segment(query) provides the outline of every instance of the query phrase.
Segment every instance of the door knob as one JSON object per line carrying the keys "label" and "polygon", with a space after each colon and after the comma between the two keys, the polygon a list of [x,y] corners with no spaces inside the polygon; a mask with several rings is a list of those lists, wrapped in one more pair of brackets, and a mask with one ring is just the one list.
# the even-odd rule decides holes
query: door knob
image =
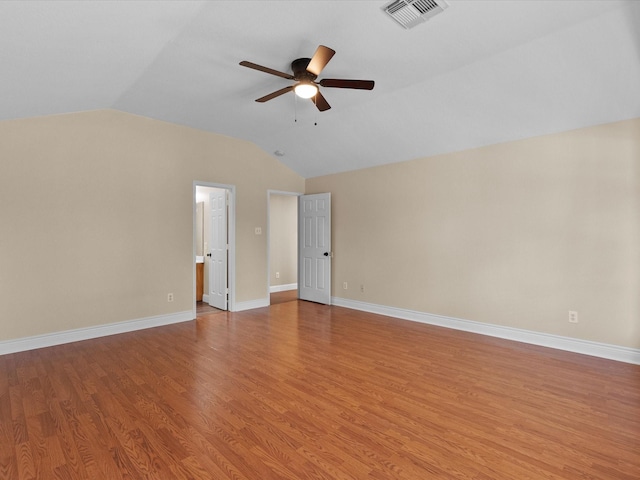
{"label": "door knob", "polygon": [[210,257],[213,255],[210,253],[208,253],[207,256]]}
{"label": "door knob", "polygon": [[325,256],[329,256],[329,252],[324,252],[323,256],[324,255]]}

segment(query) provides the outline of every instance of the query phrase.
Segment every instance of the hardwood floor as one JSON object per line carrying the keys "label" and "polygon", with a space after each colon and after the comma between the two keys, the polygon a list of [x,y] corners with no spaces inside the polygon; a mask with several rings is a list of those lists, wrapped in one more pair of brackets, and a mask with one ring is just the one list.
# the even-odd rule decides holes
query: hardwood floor
{"label": "hardwood floor", "polygon": [[276,292],[270,294],[270,304],[272,305],[294,301],[297,301],[298,297],[298,290],[286,290],[288,291]]}
{"label": "hardwood floor", "polygon": [[0,479],[17,479],[326,479],[640,479],[640,366],[636,366],[307,302],[294,301],[239,313],[218,312],[201,315],[196,321],[20,353],[0,356]]}
{"label": "hardwood floor", "polygon": [[207,303],[200,301],[201,302],[196,302],[196,315],[197,317],[205,314],[216,313],[224,312],[225,311],[211,306]]}

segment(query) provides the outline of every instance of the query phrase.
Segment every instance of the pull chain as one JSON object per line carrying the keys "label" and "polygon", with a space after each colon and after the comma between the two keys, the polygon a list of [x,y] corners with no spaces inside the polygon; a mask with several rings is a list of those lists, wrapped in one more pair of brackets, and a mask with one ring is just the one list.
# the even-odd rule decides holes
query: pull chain
{"label": "pull chain", "polygon": [[314,101],[314,104],[316,107],[314,115],[315,115],[314,126],[317,126],[317,116],[318,112],[317,105],[317,94],[313,97]]}
{"label": "pull chain", "polygon": [[[311,98],[316,108],[314,120],[314,126],[317,126],[318,111],[317,106],[317,96],[315,96]],[[297,95],[294,94],[294,123],[297,123]]]}

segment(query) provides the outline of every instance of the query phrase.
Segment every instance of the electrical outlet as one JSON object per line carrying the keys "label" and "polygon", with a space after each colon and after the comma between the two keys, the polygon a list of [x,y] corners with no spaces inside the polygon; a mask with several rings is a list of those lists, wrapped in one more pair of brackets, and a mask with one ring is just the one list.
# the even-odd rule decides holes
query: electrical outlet
{"label": "electrical outlet", "polygon": [[363,293],[365,292],[365,287],[362,283],[360,286],[360,290],[362,294]]}
{"label": "electrical outlet", "polygon": [[278,272],[275,273],[275,278],[278,279],[280,278],[280,273]]}
{"label": "electrical outlet", "polygon": [[345,282],[343,282],[343,289],[346,290],[348,289],[348,284],[345,280]]}
{"label": "electrical outlet", "polygon": [[569,311],[569,320],[568,318],[569,323],[578,323],[578,312],[576,311]]}
{"label": "electrical outlet", "polygon": [[174,300],[174,294],[172,293],[168,293],[167,296],[167,302],[173,302]]}
{"label": "electrical outlet", "polygon": [[255,227],[255,235],[260,235],[262,234],[262,230],[261,227]]}

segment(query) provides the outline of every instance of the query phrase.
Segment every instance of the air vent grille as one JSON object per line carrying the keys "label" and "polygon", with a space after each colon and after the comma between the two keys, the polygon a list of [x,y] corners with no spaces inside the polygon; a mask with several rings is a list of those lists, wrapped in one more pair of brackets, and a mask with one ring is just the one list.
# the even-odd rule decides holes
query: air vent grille
{"label": "air vent grille", "polygon": [[396,0],[382,9],[392,18],[404,28],[407,29],[414,27],[419,24],[424,22],[435,15],[442,12],[448,5],[445,0]]}

